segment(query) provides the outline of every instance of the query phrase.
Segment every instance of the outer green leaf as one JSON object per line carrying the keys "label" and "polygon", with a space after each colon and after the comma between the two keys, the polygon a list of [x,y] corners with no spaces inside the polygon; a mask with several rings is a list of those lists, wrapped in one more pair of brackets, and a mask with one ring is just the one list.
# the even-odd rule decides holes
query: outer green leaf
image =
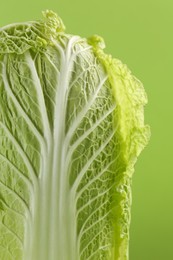
{"label": "outer green leaf", "polygon": [[103,53],[104,42],[97,36],[87,40],[64,33],[64,26],[60,18],[51,11],[43,12],[45,21],[10,25],[0,30],[0,259],[5,260],[55,260],[77,260],[112,259],[124,260],[128,259],[128,247],[131,197],[131,180],[134,164],[139,154],[148,141],[149,133],[148,126],[144,126],[143,117],[143,107],[146,102],[146,96],[140,82],[132,76],[127,67],[120,62]]}

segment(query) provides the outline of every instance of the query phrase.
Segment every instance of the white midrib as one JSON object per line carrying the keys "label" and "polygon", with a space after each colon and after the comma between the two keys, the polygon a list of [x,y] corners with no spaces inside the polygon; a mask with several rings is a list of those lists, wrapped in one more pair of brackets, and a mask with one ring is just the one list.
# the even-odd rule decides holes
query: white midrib
{"label": "white midrib", "polygon": [[[69,41],[66,48],[64,50],[56,41],[54,43],[61,56],[61,64],[59,78],[57,78],[57,84],[55,101],[54,122],[53,132],[51,131],[43,92],[40,80],[35,67],[34,61],[28,53],[26,56],[26,61],[30,69],[34,83],[37,87],[36,89],[43,125],[43,139],[39,139],[39,135],[37,136],[41,146],[41,166],[38,179],[38,194],[32,200],[32,204],[34,204],[34,214],[32,220],[31,236],[28,236],[24,259],[33,260],[77,260],[76,256],[77,252],[75,225],[74,207],[69,208],[70,199],[69,198],[70,193],[68,189],[68,176],[67,171],[69,167],[65,168],[63,164],[65,161],[67,151],[68,143],[64,147],[65,131],[65,122],[67,102],[67,97],[69,89],[69,84],[73,64],[76,54],[72,52],[72,47],[79,38],[77,37],[72,37]],[[23,113],[28,123],[32,126],[25,113]],[[34,133],[38,130],[32,129]],[[73,212],[69,212],[71,208]]]}
{"label": "white midrib", "polygon": [[69,195],[67,173],[65,170],[64,164],[66,155],[67,147],[64,146],[65,132],[65,122],[67,102],[67,94],[69,86],[69,82],[71,77],[71,73],[74,60],[73,59],[72,47],[79,37],[72,37],[69,41],[67,46],[63,53],[61,48],[61,65],[57,88],[55,112],[54,121],[53,144],[53,149],[52,156],[53,154],[52,167],[52,186],[51,199],[50,230],[49,256],[48,259],[52,260],[56,259],[63,260],[77,260],[76,256],[74,255],[77,251],[75,247],[76,240],[74,236],[71,240],[72,235],[68,227],[72,225],[69,221],[71,216],[69,216],[69,210],[68,197]]}

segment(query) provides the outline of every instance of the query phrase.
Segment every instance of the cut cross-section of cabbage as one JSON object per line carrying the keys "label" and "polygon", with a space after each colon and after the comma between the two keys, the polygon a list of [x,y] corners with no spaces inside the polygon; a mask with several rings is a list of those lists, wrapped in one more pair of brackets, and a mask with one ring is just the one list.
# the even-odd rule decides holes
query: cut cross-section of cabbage
{"label": "cut cross-section of cabbage", "polygon": [[147,100],[142,84],[134,77],[125,65],[103,52],[104,44],[103,40],[97,36],[86,39],[65,33],[65,28],[60,18],[51,11],[45,11],[43,21],[20,23],[10,25],[0,29],[0,260],[7,260],[111,260],[128,260],[129,229],[131,198],[131,179],[137,157],[149,140],[149,127],[144,125],[143,108]]}

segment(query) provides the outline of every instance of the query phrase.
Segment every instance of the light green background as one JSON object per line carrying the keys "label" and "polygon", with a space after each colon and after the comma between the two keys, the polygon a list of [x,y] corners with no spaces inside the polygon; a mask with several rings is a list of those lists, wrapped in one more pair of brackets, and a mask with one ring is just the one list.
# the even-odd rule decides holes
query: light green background
{"label": "light green background", "polygon": [[132,71],[143,83],[148,94],[149,103],[145,109],[146,115],[146,122],[150,124],[152,132],[152,137],[150,143],[141,156],[136,166],[136,171],[133,180],[133,199],[130,250],[130,260],[173,260],[173,0],[90,0],[86,1],[78,0],[61,1],[55,0],[1,0],[0,5],[0,26],[13,22],[31,20],[41,18],[41,10],[52,9],[57,12],[62,17],[67,28],[67,32],[84,36],[89,36],[96,33],[104,37],[107,45],[106,51],[126,63]]}

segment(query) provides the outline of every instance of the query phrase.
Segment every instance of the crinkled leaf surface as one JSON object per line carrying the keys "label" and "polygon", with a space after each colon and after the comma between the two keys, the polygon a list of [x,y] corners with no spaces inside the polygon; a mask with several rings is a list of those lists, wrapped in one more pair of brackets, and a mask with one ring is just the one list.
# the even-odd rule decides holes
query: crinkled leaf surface
{"label": "crinkled leaf surface", "polygon": [[103,41],[97,36],[87,39],[66,34],[61,19],[51,11],[46,11],[44,15],[44,21],[15,24],[0,29],[0,260],[7,260],[102,260],[123,260],[128,259],[128,251],[131,185],[131,178],[134,164],[138,155],[147,142],[150,131],[143,121],[143,106],[146,102],[146,97],[142,85],[121,62],[103,53]]}

